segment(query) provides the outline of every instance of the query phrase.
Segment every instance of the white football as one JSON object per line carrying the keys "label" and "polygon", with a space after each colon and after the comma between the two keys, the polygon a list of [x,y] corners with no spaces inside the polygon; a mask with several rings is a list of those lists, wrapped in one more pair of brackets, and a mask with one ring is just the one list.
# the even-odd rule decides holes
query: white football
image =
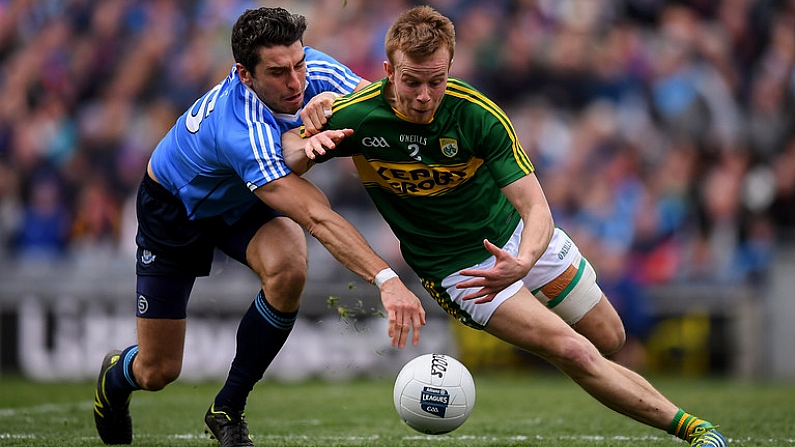
{"label": "white football", "polygon": [[466,421],[474,407],[476,394],[474,381],[468,369],[459,360],[447,355],[434,353],[421,355],[406,363],[396,378],[393,395],[395,407],[402,420],[412,428],[424,434],[444,434],[456,429]]}

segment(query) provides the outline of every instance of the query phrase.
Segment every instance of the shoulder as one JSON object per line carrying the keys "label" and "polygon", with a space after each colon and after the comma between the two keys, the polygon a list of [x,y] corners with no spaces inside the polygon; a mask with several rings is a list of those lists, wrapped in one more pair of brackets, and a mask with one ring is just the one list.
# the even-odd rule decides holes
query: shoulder
{"label": "shoulder", "polygon": [[383,98],[384,86],[386,79],[383,79],[373,82],[356,92],[348,94],[337,99],[334,104],[334,111],[343,110],[352,106],[364,106],[375,107],[384,104]]}
{"label": "shoulder", "polygon": [[479,105],[494,105],[494,103],[480,91],[468,83],[460,79],[454,78],[449,78],[447,84],[445,95]]}
{"label": "shoulder", "polygon": [[236,74],[235,74],[230,87],[229,97],[227,99],[227,107],[233,110],[238,117],[243,121],[248,122],[261,122],[276,125],[276,120],[273,113],[270,108],[266,106],[253,90],[244,84]]}
{"label": "shoulder", "polygon": [[464,81],[456,78],[449,78],[445,94],[446,98],[451,104],[452,108],[458,109],[459,113],[463,113],[468,115],[475,114],[479,116],[488,116],[496,118],[501,121],[508,121],[508,118],[504,111],[497,104],[476,88]]}
{"label": "shoulder", "polygon": [[307,60],[328,59],[334,59],[326,53],[309,46],[303,46],[303,50]]}
{"label": "shoulder", "polygon": [[353,91],[360,82],[362,78],[345,65],[327,54],[307,46],[304,49],[307,78],[307,90],[312,96],[323,91],[334,91],[338,93],[345,94]]}
{"label": "shoulder", "polygon": [[349,70],[346,66],[333,57],[326,53],[308,46],[304,46],[304,51],[307,69],[309,71],[325,67],[337,70]]}
{"label": "shoulder", "polygon": [[216,101],[207,105],[213,109],[209,116],[213,116],[216,128],[215,140],[223,146],[237,146],[244,142],[246,147],[257,144],[256,139],[268,141],[275,139],[274,135],[280,135],[279,125],[273,113],[258,97],[255,92],[242,83],[236,73],[232,73],[225,82]]}
{"label": "shoulder", "polygon": [[368,115],[374,110],[388,106],[382,97],[384,80],[379,80],[368,85],[359,91],[342,96],[336,99],[332,107],[332,116],[329,122],[329,126],[334,127],[340,125],[343,127],[350,127],[358,125],[364,117]]}

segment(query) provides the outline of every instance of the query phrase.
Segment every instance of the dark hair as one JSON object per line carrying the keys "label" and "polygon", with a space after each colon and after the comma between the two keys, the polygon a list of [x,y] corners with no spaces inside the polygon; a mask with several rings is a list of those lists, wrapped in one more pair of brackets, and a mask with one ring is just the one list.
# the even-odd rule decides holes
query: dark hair
{"label": "dark hair", "polygon": [[282,8],[272,8],[262,7],[257,9],[247,10],[238,18],[232,29],[231,38],[231,45],[233,56],[236,62],[241,64],[247,69],[252,71],[260,61],[258,51],[260,47],[289,46],[302,39],[307,26],[305,17],[298,14],[292,14]]}

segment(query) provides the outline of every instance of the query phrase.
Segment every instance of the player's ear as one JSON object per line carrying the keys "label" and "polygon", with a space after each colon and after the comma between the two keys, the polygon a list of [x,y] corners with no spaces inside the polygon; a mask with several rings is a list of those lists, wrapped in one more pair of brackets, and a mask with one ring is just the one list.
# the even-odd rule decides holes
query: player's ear
{"label": "player's ear", "polygon": [[394,82],[394,69],[390,62],[388,60],[383,62],[384,71],[391,82]]}
{"label": "player's ear", "polygon": [[251,72],[247,69],[240,63],[235,64],[237,71],[238,75],[241,80],[244,84],[250,88],[252,87],[252,76]]}

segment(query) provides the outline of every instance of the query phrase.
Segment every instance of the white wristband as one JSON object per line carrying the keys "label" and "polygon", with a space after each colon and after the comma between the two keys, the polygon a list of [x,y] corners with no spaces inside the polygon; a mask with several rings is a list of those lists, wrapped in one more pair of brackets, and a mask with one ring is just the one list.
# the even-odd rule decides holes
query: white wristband
{"label": "white wristband", "polygon": [[374,285],[379,288],[388,280],[399,276],[390,268],[385,268],[376,274],[374,278]]}

